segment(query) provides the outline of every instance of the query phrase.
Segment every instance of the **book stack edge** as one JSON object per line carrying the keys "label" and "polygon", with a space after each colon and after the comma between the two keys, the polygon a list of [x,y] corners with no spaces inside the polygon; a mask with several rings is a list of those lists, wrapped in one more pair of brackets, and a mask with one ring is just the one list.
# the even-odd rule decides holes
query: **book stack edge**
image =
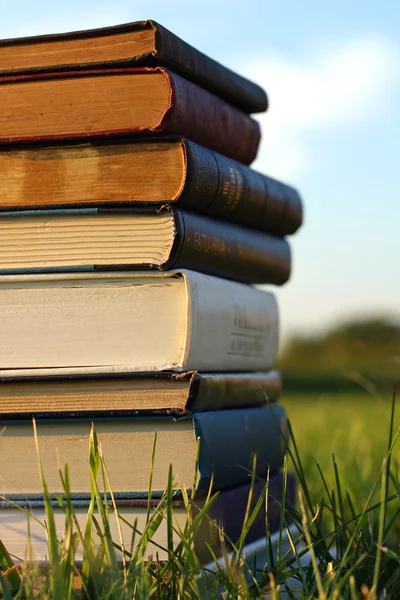
{"label": "book stack edge", "polygon": [[[0,426],[4,428],[0,438],[3,541],[16,556],[23,555],[27,540],[25,513],[16,509],[28,507],[40,521],[45,513],[31,418],[36,419],[41,459],[51,497],[64,493],[58,471],[59,461],[69,464],[75,512],[83,524],[90,497],[88,442],[93,423],[106,460],[118,513],[144,527],[150,505],[155,512],[162,504],[171,463],[174,475],[173,511],[178,524],[187,517],[181,490],[190,490],[197,469],[192,508],[199,511],[209,491],[219,493],[194,542],[200,561],[210,561],[209,544],[217,556],[221,553],[219,529],[231,543],[239,537],[250,492],[254,506],[268,483],[268,495],[247,537],[249,544],[265,536],[265,502],[271,532],[279,527],[284,487],[287,505],[294,505],[295,481],[290,474],[284,484],[281,469],[288,442],[286,412],[277,402],[281,388],[281,374],[274,370],[279,340],[278,310],[274,293],[253,288],[254,283],[283,284],[290,278],[291,260],[288,236],[296,232],[302,221],[302,201],[294,188],[250,169],[261,139],[258,123],[248,113],[267,110],[267,96],[262,89],[205,56],[151,20],[106,29],[0,41],[0,253]],[[33,558],[43,560],[46,555],[46,536],[34,530]],[[161,525],[157,534],[157,557],[162,560],[167,530]],[[64,511],[57,507],[55,520],[62,531]],[[147,494],[152,470],[152,495]]]}

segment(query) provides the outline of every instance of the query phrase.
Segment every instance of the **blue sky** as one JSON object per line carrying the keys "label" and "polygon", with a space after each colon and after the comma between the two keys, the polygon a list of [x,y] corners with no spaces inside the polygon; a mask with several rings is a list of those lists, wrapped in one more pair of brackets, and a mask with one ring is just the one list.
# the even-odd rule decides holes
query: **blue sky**
{"label": "blue sky", "polygon": [[337,320],[377,313],[400,314],[400,193],[399,177],[400,157],[400,69],[400,3],[395,1],[349,0],[325,1],[315,0],[245,1],[205,0],[201,2],[174,0],[149,2],[130,0],[65,2],[0,0],[0,34],[2,38],[96,27],[148,18],[155,19],[212,57],[258,82],[266,88],[270,98],[270,110],[260,117],[264,138],[254,167],[298,187],[305,203],[305,225],[293,239],[293,275],[289,284],[277,291],[281,309],[282,330],[285,337],[296,331],[310,332],[326,328]]}

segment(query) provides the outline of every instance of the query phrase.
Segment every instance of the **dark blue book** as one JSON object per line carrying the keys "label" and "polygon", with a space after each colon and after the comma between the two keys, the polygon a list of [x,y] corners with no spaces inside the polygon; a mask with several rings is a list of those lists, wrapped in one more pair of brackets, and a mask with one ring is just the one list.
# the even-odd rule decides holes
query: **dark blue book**
{"label": "dark blue book", "polygon": [[[139,498],[148,495],[150,473],[152,469],[152,490],[156,498],[167,488],[169,467],[172,463],[176,489],[191,489],[195,475],[197,479],[196,488],[197,494],[207,494],[213,477],[213,490],[221,490],[251,481],[254,458],[256,456],[256,475],[264,480],[268,472],[275,474],[282,465],[287,443],[287,423],[284,408],[275,404],[264,407],[206,412],[180,418],[166,416],[111,418],[94,418],[94,424],[110,476],[112,488],[115,493],[132,492]],[[91,491],[88,462],[89,436],[92,424],[91,419],[65,419],[43,419],[37,421],[40,455],[48,487],[51,493],[63,493],[58,466],[68,462],[71,477],[71,491],[82,495]],[[29,420],[0,420],[0,428],[6,426],[0,438],[0,453],[2,457],[1,486],[3,495],[17,494],[22,498],[43,492],[39,474],[32,424]],[[152,453],[157,431],[155,459],[152,467]]]}

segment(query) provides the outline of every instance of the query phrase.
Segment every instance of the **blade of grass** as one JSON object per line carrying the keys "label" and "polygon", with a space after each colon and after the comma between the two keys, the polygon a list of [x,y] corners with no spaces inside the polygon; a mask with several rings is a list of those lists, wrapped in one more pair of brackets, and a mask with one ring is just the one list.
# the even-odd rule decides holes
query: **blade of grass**
{"label": "blade of grass", "polygon": [[[393,443],[394,426],[395,414],[396,392],[396,383],[393,388],[392,400],[391,405],[391,411],[389,425],[389,435],[387,451],[386,472],[385,499],[389,494],[390,473],[391,467],[391,463]],[[386,503],[384,509],[383,521],[385,526],[387,515],[387,508]]]}
{"label": "blade of grass", "polygon": [[47,535],[49,555],[49,560],[51,568],[50,573],[50,582],[51,592],[54,600],[63,600],[64,596],[63,575],[63,571],[60,559],[59,546],[54,515],[46,480],[44,474],[40,453],[37,429],[35,419],[33,419],[33,424],[34,438],[40,477],[42,486],[45,506],[47,529]]}
{"label": "blade of grass", "polygon": [[[379,521],[378,538],[376,548],[376,554],[372,587],[370,593],[371,600],[376,596],[377,592],[380,570],[381,560],[382,546],[386,512],[386,504],[388,491],[387,482],[387,465],[388,464],[384,464],[382,469],[381,490],[381,497],[382,501],[379,514]],[[390,451],[388,457],[384,462],[385,463],[389,460]]]}
{"label": "blade of grass", "polygon": [[303,497],[301,490],[299,490],[299,495],[298,493],[300,508],[303,520],[303,528],[309,551],[315,579],[318,591],[319,596],[319,600],[327,600],[325,592],[323,588],[320,572],[313,546],[312,540],[309,531],[309,526],[307,520],[307,516],[306,511],[304,506]]}
{"label": "blade of grass", "polygon": [[[14,592],[18,592],[20,588],[21,582],[21,578],[19,574],[18,570],[13,570],[14,563],[4,544],[0,538],[0,567],[3,571],[9,573],[6,577],[12,587]],[[5,577],[4,572],[3,577]]]}
{"label": "blade of grass", "polygon": [[150,518],[151,508],[152,488],[153,476],[154,472],[155,458],[157,438],[157,430],[155,430],[154,437],[152,452],[149,479],[148,497],[146,517],[146,524]]}
{"label": "blade of grass", "polygon": [[282,472],[282,495],[280,515],[279,533],[278,537],[277,554],[277,562],[280,562],[281,558],[282,540],[282,534],[284,526],[285,518],[286,495],[287,481],[287,457],[285,454]]}

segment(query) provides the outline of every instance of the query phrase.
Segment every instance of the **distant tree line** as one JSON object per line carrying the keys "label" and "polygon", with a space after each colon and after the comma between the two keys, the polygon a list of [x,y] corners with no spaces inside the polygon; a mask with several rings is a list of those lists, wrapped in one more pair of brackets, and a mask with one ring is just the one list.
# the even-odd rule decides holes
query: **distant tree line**
{"label": "distant tree line", "polygon": [[392,388],[395,381],[400,381],[400,323],[385,317],[376,317],[339,324],[321,335],[293,337],[284,348],[278,365],[283,370],[285,389],[292,391],[303,391],[310,390],[320,391],[347,390],[361,388],[359,386],[383,388]]}

